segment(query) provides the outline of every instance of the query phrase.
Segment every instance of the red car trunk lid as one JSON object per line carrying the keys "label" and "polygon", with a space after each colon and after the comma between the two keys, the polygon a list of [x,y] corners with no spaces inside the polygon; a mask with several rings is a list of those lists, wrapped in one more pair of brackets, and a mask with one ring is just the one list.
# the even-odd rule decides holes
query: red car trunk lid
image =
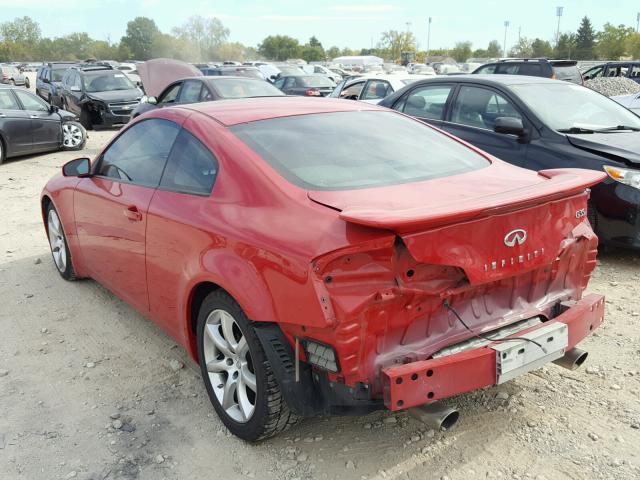
{"label": "red car trunk lid", "polygon": [[522,273],[552,262],[562,246],[562,242],[580,222],[585,221],[587,194],[586,189],[602,180],[606,175],[596,171],[572,169],[546,170],[537,174],[498,163],[488,168],[448,178],[380,188],[343,191],[311,191],[308,195],[312,200],[340,211],[340,218],[350,223],[393,231],[401,237],[412,255],[417,261],[427,264],[457,266],[464,270],[471,284],[485,283]]}

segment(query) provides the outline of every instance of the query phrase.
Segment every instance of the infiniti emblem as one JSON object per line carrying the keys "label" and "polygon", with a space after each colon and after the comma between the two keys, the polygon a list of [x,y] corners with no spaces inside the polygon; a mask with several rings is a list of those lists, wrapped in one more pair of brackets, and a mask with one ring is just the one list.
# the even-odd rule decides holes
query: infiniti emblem
{"label": "infiniti emblem", "polygon": [[504,238],[504,244],[509,247],[513,247],[517,244],[518,245],[522,245],[526,242],[527,236],[527,232],[523,229],[517,229],[507,233]]}

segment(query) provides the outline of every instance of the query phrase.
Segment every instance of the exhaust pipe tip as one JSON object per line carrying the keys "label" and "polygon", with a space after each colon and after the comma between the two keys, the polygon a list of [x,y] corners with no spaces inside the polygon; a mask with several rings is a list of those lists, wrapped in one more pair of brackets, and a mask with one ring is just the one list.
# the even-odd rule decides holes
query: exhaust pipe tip
{"label": "exhaust pipe tip", "polygon": [[566,352],[564,356],[554,361],[554,363],[560,366],[569,370],[575,370],[584,364],[588,356],[588,352],[578,348],[574,348]]}
{"label": "exhaust pipe tip", "polygon": [[453,427],[457,422],[459,418],[459,412],[457,409],[443,405],[439,403],[435,403],[431,404],[425,405],[419,407],[415,407],[408,410],[409,414],[418,420],[435,430],[439,430],[443,429],[447,430]]}

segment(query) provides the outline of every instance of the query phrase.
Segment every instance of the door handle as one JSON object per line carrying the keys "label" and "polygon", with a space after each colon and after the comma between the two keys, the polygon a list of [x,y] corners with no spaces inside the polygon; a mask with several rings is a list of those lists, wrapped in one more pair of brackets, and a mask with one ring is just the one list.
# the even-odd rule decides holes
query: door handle
{"label": "door handle", "polygon": [[41,118],[37,115],[30,115],[30,117],[28,118],[35,119]]}
{"label": "door handle", "polygon": [[5,114],[1,113],[0,114],[0,118],[4,118],[7,116]]}
{"label": "door handle", "polygon": [[124,211],[124,215],[131,220],[136,221],[141,221],[142,219],[142,215],[138,209],[137,207],[132,205],[133,206],[128,206]]}

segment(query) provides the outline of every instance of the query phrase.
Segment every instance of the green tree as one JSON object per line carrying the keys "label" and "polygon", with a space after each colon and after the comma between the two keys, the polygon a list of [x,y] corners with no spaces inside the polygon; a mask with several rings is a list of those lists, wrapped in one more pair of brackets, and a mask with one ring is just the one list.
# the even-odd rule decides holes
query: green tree
{"label": "green tree", "polygon": [[0,24],[0,37],[3,41],[8,43],[25,44],[33,46],[41,39],[41,30],[39,24],[27,16],[23,17],[19,18]]}
{"label": "green tree", "polygon": [[634,33],[633,29],[624,25],[615,26],[609,23],[606,23],[603,28],[604,29],[596,34],[597,42],[595,49],[597,55],[600,59],[617,60],[625,54],[626,47],[625,43],[628,37]]}
{"label": "green tree", "polygon": [[532,53],[532,57],[535,58],[543,57],[548,58],[553,56],[553,49],[551,45],[548,41],[537,38],[532,41],[531,45]]}
{"label": "green tree", "polygon": [[577,46],[577,35],[570,33],[565,33],[560,35],[557,46],[554,50],[554,57],[558,59],[570,59],[575,58]]}
{"label": "green tree", "polygon": [[121,43],[125,45],[131,52],[134,59],[141,60],[147,60],[152,58],[152,47],[154,38],[160,31],[152,19],[145,17],[138,17],[127,23],[126,35],[121,39]]}
{"label": "green tree", "polygon": [[315,36],[312,36],[307,44],[304,45],[300,50],[300,56],[308,62],[315,61],[320,61],[325,59],[325,53],[324,49],[321,44]]}
{"label": "green tree", "polygon": [[450,56],[451,56],[458,62],[464,62],[472,56],[472,43],[468,41],[462,42],[457,42],[454,47],[450,52]]}
{"label": "green tree", "polygon": [[265,38],[258,47],[258,52],[263,56],[268,59],[281,61],[298,57],[300,46],[298,40],[285,35],[273,35]]}
{"label": "green tree", "polygon": [[416,48],[416,43],[415,38],[412,32],[404,31],[390,30],[382,33],[381,39],[378,47],[384,52],[384,56],[393,61],[400,60],[402,51],[415,52]]}
{"label": "green tree", "polygon": [[229,29],[225,27],[220,20],[214,17],[209,18],[196,15],[188,18],[185,24],[180,27],[174,28],[173,33],[178,39],[190,41],[197,49],[197,60],[210,60],[221,56],[218,50],[227,40],[230,33]]}
{"label": "green tree", "polygon": [[516,45],[515,44],[509,52],[509,56],[513,57],[524,58],[531,58],[533,55],[532,41],[525,37],[521,37]]}
{"label": "green tree", "polygon": [[589,19],[586,15],[582,20],[576,35],[576,45],[575,58],[581,60],[589,60],[594,58],[594,46],[595,32]]}
{"label": "green tree", "polygon": [[335,46],[333,46],[326,50],[326,56],[331,59],[338,57],[341,53],[339,48]]}
{"label": "green tree", "polygon": [[486,52],[487,58],[498,58],[502,56],[503,49],[502,48],[500,44],[497,40],[492,40],[489,44]]}
{"label": "green tree", "polygon": [[626,50],[629,55],[634,59],[640,59],[640,33],[634,33],[627,37],[626,42]]}

